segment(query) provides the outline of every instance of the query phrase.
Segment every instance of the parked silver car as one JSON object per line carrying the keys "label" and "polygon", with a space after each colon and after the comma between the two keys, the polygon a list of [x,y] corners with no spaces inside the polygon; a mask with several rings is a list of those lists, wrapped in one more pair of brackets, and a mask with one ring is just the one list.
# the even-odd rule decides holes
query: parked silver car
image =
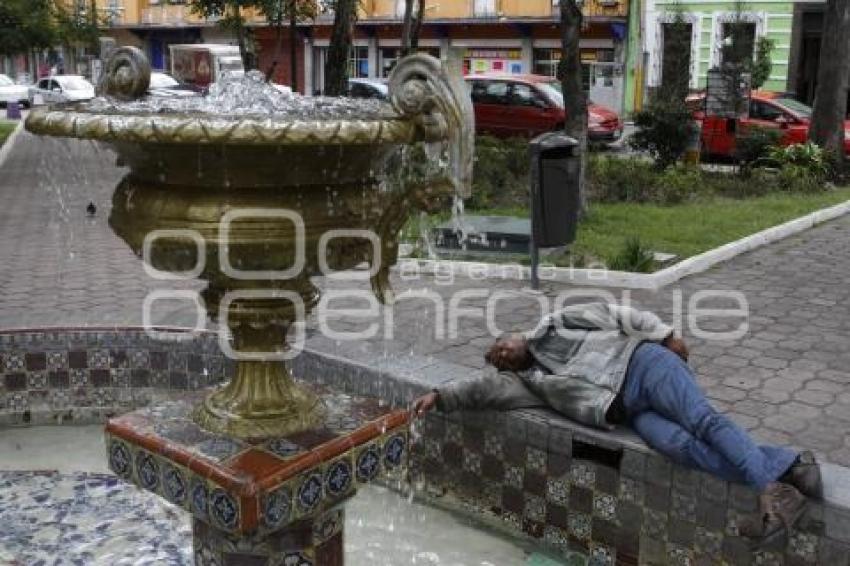
{"label": "parked silver car", "polygon": [[4,106],[11,102],[16,102],[25,106],[29,104],[29,91],[28,86],[17,84],[5,74],[0,74],[0,106]]}
{"label": "parked silver car", "polygon": [[84,101],[95,97],[95,87],[81,75],[56,75],[40,79],[29,90],[29,98],[30,104],[47,103],[60,103]]}

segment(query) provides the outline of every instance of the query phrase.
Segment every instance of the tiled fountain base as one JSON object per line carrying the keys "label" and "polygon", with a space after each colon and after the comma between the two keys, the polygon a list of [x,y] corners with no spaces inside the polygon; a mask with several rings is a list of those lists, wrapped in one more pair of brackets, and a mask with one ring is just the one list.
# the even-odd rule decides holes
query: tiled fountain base
{"label": "tiled fountain base", "polygon": [[266,566],[343,566],[342,537],[342,504],[356,493],[358,487],[381,478],[402,477],[407,469],[409,412],[382,406],[377,400],[333,392],[321,386],[310,386],[326,405],[327,412],[320,426],[283,437],[251,442],[208,433],[192,421],[192,411],[209,392],[195,392],[111,419],[106,428],[109,467],[116,475],[162,497],[189,512],[194,518],[195,550],[197,566],[237,565]]}
{"label": "tiled fountain base", "polygon": [[55,329],[44,329],[0,331],[0,425],[27,425],[69,423],[79,424],[104,422],[107,417],[147,405],[159,398],[170,397],[176,393],[201,389],[221,382],[234,371],[234,364],[221,354],[217,334],[204,332],[194,336],[184,331],[172,331],[172,340],[155,340],[142,329],[126,328]]}
{"label": "tiled fountain base", "polygon": [[[554,549],[573,563],[618,564],[850,565],[850,474],[845,468],[827,466],[827,502],[812,506],[807,518],[788,538],[771,547],[752,551],[737,533],[737,519],[756,508],[753,491],[669,464],[626,430],[611,434],[586,429],[546,411],[516,411],[508,413],[471,413],[429,416],[414,435],[413,465],[431,499]],[[0,333],[0,401],[0,424],[45,422],[102,421],[106,415],[148,405],[158,391],[169,397],[216,382],[230,372],[213,335],[202,335],[189,342],[162,343],[150,340],[139,330],[37,331],[25,333]],[[354,361],[308,351],[293,363],[296,375],[350,394],[380,397],[400,407],[419,394],[452,379],[473,377],[467,367],[411,358]],[[69,526],[89,514],[104,522],[138,513],[171,514],[167,503],[154,510],[124,500],[134,488],[116,489],[116,480],[96,479],[81,487],[35,475],[28,479],[16,475],[15,484],[33,485],[32,496],[0,489],[0,498],[16,497],[14,503],[0,506],[0,524],[36,524],[21,513],[53,513],[55,508],[37,510],[37,504],[55,493],[67,493],[68,509],[61,511]],[[14,530],[14,538],[37,552],[69,537],[100,532],[97,521],[90,526]],[[164,529],[152,544],[143,533],[120,534],[115,539],[124,549],[144,547],[153,556],[169,547],[178,535],[189,537],[186,522],[178,534]],[[75,504],[97,490],[114,490],[115,507],[106,512]],[[220,530],[207,530],[207,540],[227,541]],[[185,543],[171,563],[178,565],[189,548]],[[53,398],[69,400],[59,408],[46,401]],[[214,442],[205,448],[216,454],[222,446]],[[138,524],[156,524],[140,514]],[[8,474],[0,474],[0,481],[10,481]]]}

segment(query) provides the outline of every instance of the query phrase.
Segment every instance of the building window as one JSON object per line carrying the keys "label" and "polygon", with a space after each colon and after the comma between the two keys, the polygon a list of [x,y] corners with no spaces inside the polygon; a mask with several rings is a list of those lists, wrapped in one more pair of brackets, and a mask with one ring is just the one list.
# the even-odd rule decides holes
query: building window
{"label": "building window", "polygon": [[[582,66],[582,77],[585,90],[589,91],[591,79],[591,67],[596,63],[609,63],[614,62],[615,58],[614,49],[608,48],[590,49],[584,48],[580,50]],[[557,78],[559,75],[559,69],[562,53],[561,49],[555,48],[549,49],[534,49],[534,73]]]}
{"label": "building window", "polygon": [[554,77],[558,77],[558,67],[561,57],[561,49],[534,49],[534,73],[540,75]]}
{"label": "building window", "polygon": [[737,21],[722,23],[721,33],[722,37],[721,58],[721,64],[734,63],[742,63],[753,58],[754,52],[756,33],[756,26],[755,22]]}
{"label": "building window", "polygon": [[668,85],[682,78],[679,74],[683,68],[688,68],[688,85],[690,81],[692,33],[693,28],[691,23],[681,22],[662,23],[662,38],[661,85]]}
{"label": "building window", "polygon": [[[353,46],[349,60],[349,78],[369,78],[369,49],[365,46]],[[325,80],[324,69],[327,59],[328,47],[315,47],[313,54],[313,93],[319,95],[323,93],[325,88]]]}
{"label": "building window", "polygon": [[492,17],[497,16],[496,4],[496,0],[473,0],[473,17]]}
{"label": "building window", "polygon": [[369,78],[369,51],[368,47],[362,46],[354,46],[352,50],[349,62],[349,76],[353,78]]}
{"label": "building window", "polygon": [[[384,78],[389,77],[389,76],[401,55],[401,48],[382,48],[380,51],[380,76]],[[419,48],[416,52],[428,54],[440,60],[441,54],[439,47],[428,47],[424,48]]]}

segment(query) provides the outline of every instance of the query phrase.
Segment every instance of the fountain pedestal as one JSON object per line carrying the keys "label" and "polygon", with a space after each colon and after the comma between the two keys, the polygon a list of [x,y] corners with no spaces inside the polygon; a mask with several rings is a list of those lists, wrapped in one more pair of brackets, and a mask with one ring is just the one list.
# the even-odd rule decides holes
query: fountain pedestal
{"label": "fountain pedestal", "polygon": [[203,392],[114,418],[107,425],[106,438],[110,467],[114,473],[188,511],[193,516],[194,550],[197,565],[316,566],[343,565],[344,502],[355,494],[358,487],[381,478],[402,478],[407,468],[409,412],[382,407],[375,399],[350,396],[307,385],[303,386],[324,400],[328,409],[320,425],[286,436],[253,441],[209,433],[194,422],[191,412],[204,397]]}

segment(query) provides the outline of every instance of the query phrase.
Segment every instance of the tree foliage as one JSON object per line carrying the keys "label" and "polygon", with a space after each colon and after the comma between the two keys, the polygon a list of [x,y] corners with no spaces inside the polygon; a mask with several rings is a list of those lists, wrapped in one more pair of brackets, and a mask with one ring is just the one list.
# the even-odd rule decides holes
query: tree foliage
{"label": "tree foliage", "polygon": [[47,48],[55,45],[56,31],[50,19],[51,4],[50,0],[3,0],[0,4],[0,55],[13,55],[34,49]]}
{"label": "tree foliage", "polygon": [[265,16],[269,24],[275,28],[277,46],[275,52],[275,58],[266,72],[266,80],[270,81],[279,62],[277,57],[281,54],[283,39],[283,27],[288,24],[290,31],[290,85],[293,91],[297,90],[297,76],[298,72],[297,49],[298,44],[297,23],[314,19],[318,14],[318,4],[313,0],[269,0],[270,6],[266,9]]}
{"label": "tree foliage", "polygon": [[271,25],[281,27],[287,21],[291,22],[294,17],[297,22],[315,16],[315,3],[311,0],[191,0],[190,9],[193,13],[205,18],[217,19],[220,27],[234,34],[236,38],[246,69],[252,69],[256,67],[255,47],[252,43],[251,34],[245,15],[246,11],[252,10],[258,15],[265,18]]}
{"label": "tree foliage", "polygon": [[100,33],[99,29],[104,23],[93,4],[72,8],[53,0],[1,0],[0,5],[0,55],[12,55],[28,52],[34,49],[46,49],[60,45],[93,47],[97,46]]}
{"label": "tree foliage", "polygon": [[762,37],[757,40],[756,46],[755,59],[752,64],[751,77],[752,89],[759,89],[769,80],[772,69],[772,61],[771,54],[775,47],[775,41],[766,37]]}
{"label": "tree foliage", "polygon": [[670,97],[656,96],[646,108],[636,113],[634,118],[637,131],[630,139],[630,145],[636,149],[646,151],[650,154],[659,170],[665,169],[680,159],[686,150],[695,128],[692,116],[684,101]]}

